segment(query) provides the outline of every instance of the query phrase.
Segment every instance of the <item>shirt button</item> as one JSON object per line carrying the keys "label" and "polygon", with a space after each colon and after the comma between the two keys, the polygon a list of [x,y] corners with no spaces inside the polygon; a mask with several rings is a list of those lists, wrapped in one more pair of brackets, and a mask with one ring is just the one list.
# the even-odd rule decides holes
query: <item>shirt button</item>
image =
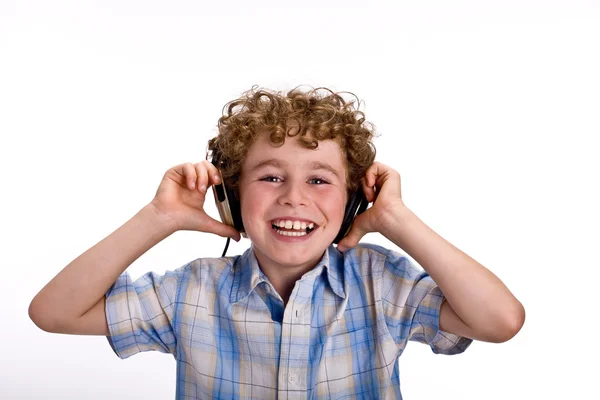
{"label": "shirt button", "polygon": [[297,382],[298,378],[299,377],[295,374],[290,374],[289,373],[288,378],[289,383],[294,384]]}

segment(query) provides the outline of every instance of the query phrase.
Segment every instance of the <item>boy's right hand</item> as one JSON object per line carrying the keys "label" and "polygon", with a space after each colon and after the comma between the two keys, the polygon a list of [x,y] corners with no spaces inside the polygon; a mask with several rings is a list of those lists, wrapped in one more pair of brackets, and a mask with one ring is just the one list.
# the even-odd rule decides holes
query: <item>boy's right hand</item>
{"label": "boy's right hand", "polygon": [[150,203],[160,217],[175,230],[191,230],[217,234],[223,237],[230,237],[237,241],[240,241],[240,233],[234,228],[216,220],[207,215],[204,209],[204,204],[207,190],[211,185],[221,183],[220,173],[210,161],[205,160],[195,164],[189,163],[180,164],[170,169],[165,173],[154,198]]}

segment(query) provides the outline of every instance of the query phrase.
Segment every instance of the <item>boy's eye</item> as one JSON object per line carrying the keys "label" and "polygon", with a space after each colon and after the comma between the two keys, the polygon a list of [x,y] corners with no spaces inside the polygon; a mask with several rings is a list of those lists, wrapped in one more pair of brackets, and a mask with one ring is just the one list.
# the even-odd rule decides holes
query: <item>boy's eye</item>
{"label": "boy's eye", "polygon": [[310,182],[311,181],[319,181],[323,182],[320,184],[327,184],[328,182],[321,178],[311,178]]}
{"label": "boy's eye", "polygon": [[[264,181],[271,182],[275,183],[277,179],[282,180],[282,178],[277,176],[272,175],[268,175],[268,176],[263,177],[259,180]],[[315,177],[308,180],[311,182],[315,181],[319,181],[320,182],[315,184],[319,185],[326,184],[328,183],[325,179],[317,177]]]}
{"label": "boy's eye", "polygon": [[260,179],[262,181],[275,182],[273,181],[277,179],[281,179],[281,178],[277,176],[269,175],[270,176],[266,176]]}

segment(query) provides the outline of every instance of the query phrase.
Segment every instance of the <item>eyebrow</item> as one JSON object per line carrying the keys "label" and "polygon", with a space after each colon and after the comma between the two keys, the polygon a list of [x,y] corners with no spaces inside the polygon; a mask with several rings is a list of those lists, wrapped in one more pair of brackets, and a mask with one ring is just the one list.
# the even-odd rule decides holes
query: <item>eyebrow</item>
{"label": "eyebrow", "polygon": [[[251,173],[266,166],[273,166],[277,168],[281,168],[289,163],[285,161],[276,159],[267,159],[259,162],[250,169]],[[309,170],[324,170],[328,171],[332,173],[339,178],[340,176],[336,169],[327,163],[318,161],[313,161],[308,163]]]}

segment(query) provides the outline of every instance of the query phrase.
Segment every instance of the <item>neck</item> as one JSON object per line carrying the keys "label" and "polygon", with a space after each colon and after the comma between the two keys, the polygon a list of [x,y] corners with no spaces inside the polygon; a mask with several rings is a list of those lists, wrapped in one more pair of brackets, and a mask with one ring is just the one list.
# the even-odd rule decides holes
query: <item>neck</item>
{"label": "neck", "polygon": [[322,253],[317,259],[301,265],[284,265],[277,263],[266,257],[254,247],[252,247],[260,268],[274,288],[281,297],[285,305],[286,305],[297,281],[306,273],[312,270],[322,258]]}

